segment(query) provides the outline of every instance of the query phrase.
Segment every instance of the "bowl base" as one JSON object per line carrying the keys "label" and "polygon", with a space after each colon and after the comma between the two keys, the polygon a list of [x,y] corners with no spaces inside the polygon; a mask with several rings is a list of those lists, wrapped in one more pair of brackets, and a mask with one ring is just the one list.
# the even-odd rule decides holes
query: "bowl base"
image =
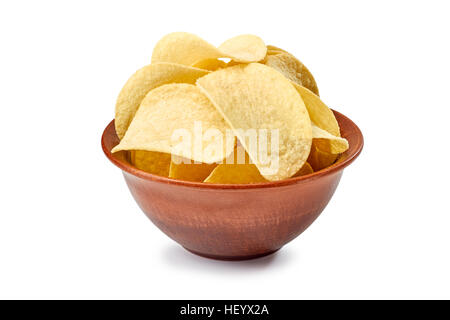
{"label": "bowl base", "polygon": [[191,253],[205,258],[217,260],[228,261],[235,261],[248,260],[255,259],[267,256],[272,254],[278,251],[279,249],[258,254],[253,255],[239,256],[229,256],[213,255],[201,253],[184,247],[182,247]]}

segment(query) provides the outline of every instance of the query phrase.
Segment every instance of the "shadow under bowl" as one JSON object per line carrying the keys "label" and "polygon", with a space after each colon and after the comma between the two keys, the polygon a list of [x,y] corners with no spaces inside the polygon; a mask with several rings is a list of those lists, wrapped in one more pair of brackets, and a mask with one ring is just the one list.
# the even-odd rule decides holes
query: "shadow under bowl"
{"label": "shadow under bowl", "polygon": [[349,148],[332,166],[308,175],[272,182],[240,185],[199,183],[172,179],[155,175],[139,170],[130,164],[126,152],[111,153],[111,149],[119,143],[112,120],[105,129],[102,138],[102,147],[105,154],[112,163],[121,169],[132,195],[142,210],[152,222],[168,236],[191,252],[205,257],[226,260],[239,260],[256,258],[273,253],[306,230],[325,208],[337,188],[344,169],[357,158],[363,147],[363,136],[358,127],[348,118],[338,112],[333,111],[340,126],[342,136],[348,140]]}

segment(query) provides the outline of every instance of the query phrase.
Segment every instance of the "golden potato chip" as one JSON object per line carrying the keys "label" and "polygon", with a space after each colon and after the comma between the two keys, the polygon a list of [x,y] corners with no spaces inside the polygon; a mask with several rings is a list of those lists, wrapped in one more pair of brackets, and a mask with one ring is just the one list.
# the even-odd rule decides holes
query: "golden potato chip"
{"label": "golden potato chip", "polygon": [[170,164],[169,177],[171,178],[189,181],[198,182],[203,182],[210,174],[217,165],[216,163],[211,164],[201,163],[198,164],[191,161],[186,161],[186,159],[178,159],[181,161],[172,161]]}
{"label": "golden potato chip", "polygon": [[177,32],[166,35],[156,45],[153,51],[152,58],[152,63],[161,62],[169,62],[187,65],[192,65],[206,59],[229,58],[242,62],[255,62],[264,59],[267,50],[265,44],[259,37],[252,35],[242,35],[229,39],[217,48],[194,34],[183,32]]}
{"label": "golden potato chip", "polygon": [[272,55],[268,55],[264,61],[264,64],[275,69],[283,74],[287,78],[295,83],[307,88],[317,95],[319,95],[318,87],[314,78],[308,69],[296,58],[292,55],[286,52],[278,54]]}
{"label": "golden potato chip", "polygon": [[272,45],[267,45],[267,55],[274,55],[282,53],[286,53],[286,51],[282,49]]}
{"label": "golden potato chip", "polygon": [[314,171],[318,171],[330,166],[330,165],[334,164],[338,156],[339,155],[327,153],[320,150],[316,147],[314,139],[313,138],[313,143],[311,149],[311,151],[308,158],[308,162],[314,170]]}
{"label": "golden potato chip", "polygon": [[227,63],[226,67],[230,67],[242,64],[241,62],[233,61],[235,60],[231,60]]}
{"label": "golden potato chip", "polygon": [[283,53],[282,51],[272,50],[267,50],[267,56],[273,55],[277,55]]}
{"label": "golden potato chip", "polygon": [[154,48],[152,55],[152,63],[163,62],[171,62],[186,65],[190,65],[206,59],[216,59],[224,56],[216,47],[199,37],[193,34],[184,32],[175,32],[167,35],[158,41]]}
{"label": "golden potato chip", "polygon": [[136,150],[130,150],[131,159],[131,163],[137,168],[146,172],[163,176],[167,177],[169,174],[169,169],[171,161],[171,155],[166,153],[155,152]]}
{"label": "golden potato chip", "polygon": [[312,125],[312,134],[314,143],[317,148],[322,151],[328,153],[335,154],[339,154],[345,152],[349,146],[348,142],[345,138],[337,137],[320,128],[313,124]]}
{"label": "golden potato chip", "polygon": [[227,66],[227,63],[221,60],[217,59],[204,59],[193,64],[192,67],[211,71],[215,71],[219,69],[223,68]]}
{"label": "golden potato chip", "polygon": [[210,72],[209,71],[171,63],[157,63],[142,68],[132,75],[122,89],[117,99],[115,111],[115,126],[118,137],[122,139],[142,101],[148,92],[155,88],[168,83],[195,83],[196,79]]}
{"label": "golden potato chip", "polygon": [[[232,140],[227,139],[224,141],[223,137],[227,137],[227,130],[229,126],[207,97],[194,85],[177,83],[164,85],[150,91],[142,102],[123,139],[111,152],[116,152],[122,150],[140,150],[162,152],[188,158],[199,162],[210,163],[221,161],[234,149],[234,135]],[[208,144],[204,140],[204,132],[211,133],[217,133],[218,139],[211,138]],[[181,139],[180,144],[176,141]]]}
{"label": "golden potato chip", "polygon": [[[312,132],[310,119],[303,101],[298,93],[287,79],[283,75],[271,68],[259,63],[250,63],[227,68],[209,74],[197,80],[197,84],[210,99],[225,118],[263,176],[269,180],[279,180],[290,177],[296,173],[304,164],[308,156],[312,140]],[[252,130],[260,132],[265,130],[271,134],[268,160],[261,158],[261,152],[258,152],[246,138],[247,134]],[[275,136],[279,137],[274,143]],[[275,146],[277,141],[279,149]],[[259,134],[258,139],[263,138]]]}
{"label": "golden potato chip", "polygon": [[245,150],[245,149],[239,141],[237,141],[233,151],[234,152],[230,153],[226,159],[224,159],[223,163],[228,164],[252,164],[251,160],[248,154]]}
{"label": "golden potato chip", "polygon": [[233,151],[222,164],[220,164],[211,172],[209,176],[205,177],[204,182],[211,183],[217,183],[224,184],[228,183],[239,184],[246,184],[268,182],[262,176],[256,166],[252,164],[248,154],[239,142]]}
{"label": "golden potato chip", "polygon": [[305,162],[305,163],[302,167],[293,177],[297,177],[310,174],[314,172],[314,171],[311,165],[307,162]]}
{"label": "golden potato chip", "polygon": [[308,89],[299,85],[294,82],[292,82],[294,86],[297,90],[301,96],[304,102],[309,114],[311,121],[320,128],[326,131],[335,136],[340,137],[340,131],[338,123],[332,111],[323,103],[319,97]]}
{"label": "golden potato chip", "polygon": [[251,62],[255,62],[263,60],[266,55],[267,49],[263,40],[255,35],[239,35],[228,40],[221,44],[218,49],[228,57],[236,61],[241,62],[247,63]]}
{"label": "golden potato chip", "polygon": [[245,184],[260,183],[267,182],[254,164],[219,164],[204,181],[206,183],[231,184]]}

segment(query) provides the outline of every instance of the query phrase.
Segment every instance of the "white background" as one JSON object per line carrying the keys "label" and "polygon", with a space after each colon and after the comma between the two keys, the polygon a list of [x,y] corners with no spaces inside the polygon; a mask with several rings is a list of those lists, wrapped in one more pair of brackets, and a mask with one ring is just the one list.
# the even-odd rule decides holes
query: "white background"
{"label": "white background", "polygon": [[[0,5],[0,111],[1,156],[0,199],[0,298],[281,298],[450,298],[449,127],[450,56],[449,35],[449,1],[174,1],[3,1]],[[123,84],[135,70],[149,63],[153,46],[160,37],[172,31],[190,31],[217,45],[226,39],[242,33],[256,33],[268,43],[284,48],[299,57],[315,75],[323,100],[355,121],[365,134],[365,149],[355,163],[347,169],[333,199],[318,220],[303,234],[275,255],[250,262],[219,262],[192,256],[165,236],[140,211],[129,193],[119,170],[106,159],[101,150],[100,137],[105,126],[113,117],[116,97]]]}

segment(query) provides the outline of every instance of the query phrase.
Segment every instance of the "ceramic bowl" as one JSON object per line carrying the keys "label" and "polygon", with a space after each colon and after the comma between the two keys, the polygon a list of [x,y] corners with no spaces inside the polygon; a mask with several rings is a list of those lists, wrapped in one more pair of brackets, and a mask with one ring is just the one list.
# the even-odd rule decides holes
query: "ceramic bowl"
{"label": "ceramic bowl", "polygon": [[102,147],[105,154],[111,162],[122,170],[126,182],[134,198],[142,210],[154,224],[168,236],[188,250],[196,254],[211,258],[227,260],[235,260],[255,258],[273,253],[295,238],[308,228],[324,209],[333,195],[338,185],[344,169],[353,162],[363,148],[363,137],[361,131],[350,119],[339,113],[334,112],[341,129],[341,135],[349,141],[349,148],[332,166],[312,174],[280,181],[257,184],[235,185],[207,184],[177,180],[150,174],[135,168],[128,161],[126,152],[111,153],[111,149],[119,143],[115,130],[113,120],[105,129],[102,138]]}

